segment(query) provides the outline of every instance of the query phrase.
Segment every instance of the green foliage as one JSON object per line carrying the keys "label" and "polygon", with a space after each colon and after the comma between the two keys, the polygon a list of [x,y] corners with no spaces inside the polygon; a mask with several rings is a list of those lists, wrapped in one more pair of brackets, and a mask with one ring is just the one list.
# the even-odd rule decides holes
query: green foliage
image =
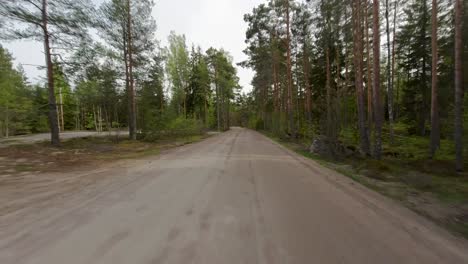
{"label": "green foliage", "polygon": [[187,137],[199,135],[203,134],[204,128],[203,124],[200,120],[189,118],[178,117],[172,120],[165,123],[164,127],[159,127],[153,130],[147,131],[143,134],[143,139],[147,141],[155,141],[167,138],[172,138]]}
{"label": "green foliage", "polygon": [[164,127],[164,122],[168,121],[164,118],[166,107],[166,97],[164,93],[163,80],[164,82],[163,57],[160,55],[154,57],[148,74],[148,79],[143,83],[140,91],[139,92],[141,99],[139,102],[139,109],[140,107],[138,123],[144,132],[158,129]]}
{"label": "green foliage", "polygon": [[[55,45],[64,46],[73,46],[77,39],[83,39],[87,37],[87,28],[91,22],[89,15],[93,13],[93,6],[89,0],[49,0],[47,7],[47,21],[49,34],[52,36],[51,40]],[[13,0],[0,1],[0,16],[6,18],[4,27],[0,27],[0,37],[7,39],[28,39],[43,40],[44,38],[42,15],[43,2],[39,0],[19,1]]]}
{"label": "green foliage", "polygon": [[190,75],[189,53],[187,49],[185,36],[178,35],[174,32],[172,32],[168,38],[169,46],[166,50],[165,54],[167,58],[166,65],[168,76],[171,82],[172,94],[173,99],[172,102],[172,106],[179,116],[180,114],[187,115],[186,103],[188,86]]}
{"label": "green foliage", "polygon": [[12,59],[11,55],[6,50],[0,46],[0,137],[18,134],[28,133],[30,124],[26,120],[33,109],[32,100],[33,94],[25,79],[24,74],[21,69],[17,70],[13,69]]}
{"label": "green foliage", "polygon": [[33,89],[31,101],[32,101],[32,110],[25,121],[28,122],[30,129],[30,133],[41,133],[49,131],[49,126],[47,117],[48,111],[47,88],[39,86],[35,86]]}
{"label": "green foliage", "polygon": [[211,97],[211,91],[210,87],[211,83],[210,75],[208,67],[205,56],[201,53],[201,48],[199,48],[195,51],[193,48],[192,53],[191,64],[192,66],[190,74],[189,87],[187,97],[187,115],[198,119],[202,119],[205,125],[207,124],[208,110],[209,105]]}
{"label": "green foliage", "polygon": [[187,119],[179,117],[168,124],[167,129],[171,135],[179,136],[183,136],[198,135],[202,133],[203,127],[202,123],[198,120],[189,118],[190,119]]}
{"label": "green foliage", "polygon": [[[253,90],[243,98],[238,107],[240,119],[244,126],[269,131],[281,138],[287,138],[297,141],[306,140],[312,144],[313,137],[322,135],[350,146],[366,145],[364,133],[379,142],[374,130],[376,124],[373,91],[372,47],[376,36],[372,32],[373,24],[372,3],[362,4],[359,11],[361,21],[357,22],[356,1],[328,1],[312,0],[305,4],[292,0],[270,0],[255,7],[244,19],[247,24],[245,53],[248,59],[240,64],[255,71],[252,82]],[[428,159],[430,145],[431,87],[432,52],[431,47],[431,4],[429,0],[417,1],[403,1],[389,0],[389,49],[395,48],[395,56],[382,63],[389,65],[395,60],[394,70],[381,70],[380,87],[383,105],[381,109],[389,125],[384,125],[384,155],[391,157],[398,156],[409,160]],[[433,159],[440,160],[454,159],[454,60],[454,38],[453,3],[443,0],[438,2],[438,49],[439,61],[437,66],[438,84],[438,106],[440,118],[441,145]],[[355,77],[360,75],[359,67],[363,75],[363,94],[357,94]],[[356,48],[362,49],[363,57],[358,69],[356,60]],[[357,25],[363,29],[361,41],[354,41]],[[387,49],[385,33],[381,28],[381,49]],[[365,100],[358,119],[357,98]],[[292,64],[292,89],[289,84],[288,64]],[[391,124],[389,114],[391,97],[393,102]],[[391,126],[394,126],[394,139],[390,140]],[[384,80],[393,80],[393,90]],[[467,44],[462,55],[468,59]],[[288,61],[288,50],[291,54],[291,61]],[[468,24],[466,14],[463,23]],[[463,34],[468,34],[465,26]],[[358,124],[362,131],[358,134]],[[468,146],[465,139],[465,151]],[[468,100],[464,103],[468,108]]]}

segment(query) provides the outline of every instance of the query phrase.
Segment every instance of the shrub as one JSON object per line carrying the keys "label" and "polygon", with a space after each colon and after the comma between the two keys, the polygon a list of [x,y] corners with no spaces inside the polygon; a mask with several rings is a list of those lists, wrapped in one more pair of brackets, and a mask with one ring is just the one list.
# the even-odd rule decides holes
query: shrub
{"label": "shrub", "polygon": [[179,117],[170,121],[163,127],[159,127],[154,129],[148,130],[143,132],[142,138],[146,141],[154,141],[166,138],[185,137],[203,134],[204,127],[201,121],[199,120],[188,118]]}
{"label": "shrub", "polygon": [[168,125],[167,129],[168,133],[172,136],[184,136],[199,135],[203,133],[203,125],[201,121],[199,120],[189,118],[189,119],[179,117],[171,121]]}

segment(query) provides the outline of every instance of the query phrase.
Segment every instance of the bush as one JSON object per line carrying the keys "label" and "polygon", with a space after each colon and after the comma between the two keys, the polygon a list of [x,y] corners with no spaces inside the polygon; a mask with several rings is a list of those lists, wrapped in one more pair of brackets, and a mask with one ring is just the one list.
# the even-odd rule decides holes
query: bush
{"label": "bush", "polygon": [[203,125],[201,121],[200,120],[192,119],[188,119],[179,117],[171,121],[168,125],[167,129],[168,133],[172,136],[184,136],[199,135],[203,133]]}
{"label": "bush", "polygon": [[144,131],[142,138],[146,141],[154,141],[166,138],[183,137],[187,137],[192,136],[199,135],[203,134],[204,127],[201,121],[195,119],[178,117],[178,118],[172,120],[168,122],[168,124],[163,127],[155,129]]}

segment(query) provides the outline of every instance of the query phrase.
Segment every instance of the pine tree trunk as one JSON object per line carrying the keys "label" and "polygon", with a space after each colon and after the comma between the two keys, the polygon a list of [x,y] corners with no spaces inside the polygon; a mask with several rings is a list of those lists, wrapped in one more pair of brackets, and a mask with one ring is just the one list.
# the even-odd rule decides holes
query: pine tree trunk
{"label": "pine tree trunk", "polygon": [[305,106],[306,118],[309,125],[312,123],[312,112],[311,114],[312,108],[311,109],[312,94],[311,87],[309,77],[309,61],[307,49],[307,47],[304,43],[303,61],[304,65],[303,64],[304,70],[305,91]]}
{"label": "pine tree trunk", "polygon": [[104,113],[105,117],[106,128],[109,133],[111,132],[111,124],[110,117],[107,105],[104,109]]}
{"label": "pine tree trunk", "polygon": [[332,120],[332,107],[333,107],[331,102],[332,98],[331,83],[331,79],[330,58],[330,52],[328,47],[327,46],[325,54],[326,58],[326,94],[327,114],[327,137],[330,139],[334,138],[333,137]]}
{"label": "pine tree trunk", "polygon": [[387,46],[387,92],[388,106],[389,126],[390,138],[390,142],[393,143],[394,139],[394,132],[393,128],[394,116],[394,102],[393,98],[394,96],[394,92],[392,78],[392,61],[391,52],[390,29],[389,6],[389,0],[386,0],[386,24]]}
{"label": "pine tree trunk", "polygon": [[380,87],[380,34],[379,19],[380,21],[379,12],[379,0],[373,0],[373,50],[374,48],[373,57],[373,72],[374,76],[373,78],[374,118],[375,122],[374,151],[374,157],[377,159],[381,159],[382,145],[382,132],[383,114],[381,102]]}
{"label": "pine tree trunk", "polygon": [[59,87],[59,94],[60,116],[60,131],[64,131],[65,130],[64,125],[64,113],[63,100],[62,87]]}
{"label": "pine tree trunk", "polygon": [[54,78],[54,73],[51,55],[50,40],[49,38],[48,25],[47,0],[42,0],[42,28],[44,36],[44,50],[47,70],[48,92],[49,115],[48,113],[49,120],[49,124],[51,133],[51,144],[54,146],[60,146],[60,138],[59,125],[57,117],[57,107],[55,95]]}
{"label": "pine tree trunk", "polygon": [[230,101],[228,98],[227,102],[227,106],[226,104],[227,109],[226,114],[227,115],[226,118],[227,128],[225,129],[229,130],[230,128],[230,124],[231,126],[230,121]]}
{"label": "pine tree trunk", "polygon": [[373,116],[373,104],[372,95],[373,91],[372,85],[373,87],[372,80],[372,68],[371,55],[370,57],[371,52],[370,43],[371,43],[369,33],[369,13],[368,11],[369,7],[368,2],[369,1],[365,0],[365,17],[366,39],[366,45],[367,67],[367,71],[366,69],[367,77],[366,87],[367,89],[367,106],[368,122],[369,132],[371,133],[372,128]]}
{"label": "pine tree trunk", "polygon": [[6,109],[5,120],[5,137],[8,138],[9,138],[9,133],[10,135],[9,128],[9,108],[7,105]]}
{"label": "pine tree trunk", "polygon": [[96,114],[95,105],[93,105],[93,117],[94,125],[96,132],[99,132],[99,127],[97,122],[97,118]]}
{"label": "pine tree trunk", "polygon": [[362,69],[363,59],[362,36],[361,14],[361,5],[360,0],[354,0],[354,8],[353,12],[354,22],[354,52],[355,78],[356,93],[357,97],[358,113],[358,123],[360,135],[360,144],[361,152],[366,155],[370,154],[369,138],[368,131],[366,124],[366,116],[364,95],[363,86],[363,73]]}
{"label": "pine tree trunk", "polygon": [[433,158],[436,152],[440,145],[440,122],[439,118],[438,97],[438,42],[437,44],[438,36],[438,21],[437,17],[438,13],[438,7],[437,0],[432,0],[432,38],[431,42],[432,46],[432,82],[431,101],[431,134],[430,153],[430,157]]}
{"label": "pine tree trunk", "polygon": [[289,124],[289,128],[292,138],[296,138],[296,131],[294,117],[295,116],[294,111],[295,108],[294,103],[293,85],[292,78],[292,73],[291,50],[291,44],[290,21],[290,6],[289,1],[291,0],[286,0],[286,19],[287,41],[287,66],[288,100],[288,108]]}
{"label": "pine tree trunk", "polygon": [[463,153],[463,96],[464,98],[463,83],[462,58],[463,54],[462,30],[463,10],[463,0],[455,0],[455,131],[454,135],[456,152],[456,170],[461,172],[464,168]]}
{"label": "pine tree trunk", "polygon": [[99,115],[99,129],[100,131],[98,132],[103,132],[103,117],[102,108],[100,105],[98,109]]}
{"label": "pine tree trunk", "polygon": [[130,0],[127,0],[127,34],[128,40],[127,44],[128,56],[128,63],[129,85],[129,130],[130,140],[136,140],[137,133],[136,114],[136,108],[135,93],[133,73],[133,56],[132,51],[133,53],[132,34],[132,26],[131,7]]}
{"label": "pine tree trunk", "polygon": [[215,81],[216,99],[216,103],[217,121],[217,125],[218,131],[221,131],[221,122],[220,117],[221,119],[220,106],[220,93],[217,81],[217,66],[216,64],[214,68],[215,72]]}
{"label": "pine tree trunk", "polygon": [[335,136],[338,136],[342,127],[341,113],[339,109],[341,108],[341,92],[342,88],[341,73],[341,66],[340,53],[339,49],[336,49],[336,70],[337,74],[336,79],[337,79],[336,84],[336,89],[335,93],[336,93],[335,99],[333,105],[333,114],[335,118],[335,123],[334,127],[335,131]]}
{"label": "pine tree trunk", "polygon": [[348,91],[348,87],[350,86],[349,82],[350,78],[349,73],[349,60],[350,60],[348,51],[348,47],[347,46],[345,53],[346,54],[345,57],[345,87],[346,88],[342,89],[342,98],[345,98],[341,109],[342,113],[343,125],[346,129],[348,126],[348,120],[347,105],[347,101],[346,99]]}
{"label": "pine tree trunk", "polygon": [[[395,50],[396,42],[396,34],[397,22],[398,2],[400,0],[396,0],[395,3],[394,11],[393,26],[393,34],[392,39],[393,37],[392,44],[392,70],[391,76],[392,80],[391,81],[394,88],[395,86],[395,76],[396,54]],[[394,101],[394,112],[393,116],[395,123],[398,115],[398,107],[399,97],[398,99],[399,93],[399,86],[397,83],[397,88],[396,95],[397,93],[396,103],[396,105]]]}
{"label": "pine tree trunk", "polygon": [[[426,136],[426,120],[429,120],[430,116],[430,108],[428,100],[430,99],[428,92],[429,90],[426,84],[428,83],[427,76],[426,74],[428,69],[427,70],[428,61],[426,60],[426,56],[422,56],[422,66],[419,73],[420,77],[420,81],[419,83],[421,91],[422,97],[422,104],[419,110],[419,127],[421,136]],[[422,1],[423,3],[423,12],[421,20],[422,27],[420,29],[420,34],[419,36],[421,43],[425,43],[423,47],[420,47],[424,50],[426,50],[426,39],[428,38],[427,33],[427,24],[429,17],[427,3],[426,1]]]}

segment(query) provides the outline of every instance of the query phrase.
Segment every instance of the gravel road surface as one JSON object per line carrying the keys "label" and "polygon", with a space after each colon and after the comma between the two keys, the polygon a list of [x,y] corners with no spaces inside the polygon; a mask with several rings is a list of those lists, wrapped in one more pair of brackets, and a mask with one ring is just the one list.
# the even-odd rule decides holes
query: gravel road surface
{"label": "gravel road surface", "polygon": [[468,263],[468,249],[466,241],[456,238],[419,216],[386,198],[367,189],[345,177],[285,149],[257,132],[236,128],[228,132],[214,136],[204,141],[168,151],[160,155],[141,159],[115,162],[92,170],[43,175],[32,175],[29,184],[0,184],[0,264],[70,264],[81,263],[118,264],[160,263],[177,264],[255,264],[309,264],[344,263],[348,264],[379,263],[399,264],[410,263]]}

